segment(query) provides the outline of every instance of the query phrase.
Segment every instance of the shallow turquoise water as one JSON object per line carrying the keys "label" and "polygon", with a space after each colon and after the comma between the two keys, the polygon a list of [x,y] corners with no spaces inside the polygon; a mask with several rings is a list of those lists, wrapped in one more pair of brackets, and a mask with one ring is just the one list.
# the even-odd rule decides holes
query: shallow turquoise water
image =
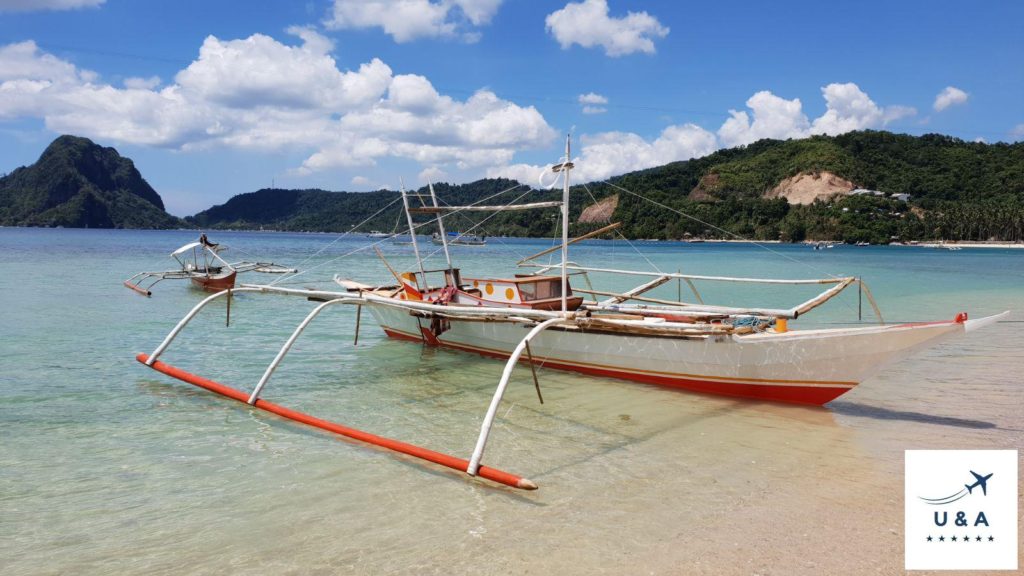
{"label": "shallow turquoise water", "polygon": [[[901,503],[876,494],[902,494],[902,449],[947,447],[1020,448],[1024,423],[1021,383],[1024,307],[1024,250],[844,247],[816,252],[804,246],[636,243],[644,257],[622,242],[589,242],[573,248],[573,261],[609,268],[649,268],[645,257],[662,270],[764,277],[864,276],[890,321],[948,319],[964,309],[974,317],[1013,309],[1011,320],[892,367],[823,410],[759,404],[542,370],[545,405],[538,405],[528,373],[518,373],[500,415],[486,462],[535,479],[542,490],[526,494],[498,488],[282,421],[149,371],[133,361],[135,352],[150,352],[183,314],[204,296],[179,282],[161,282],[148,300],[119,285],[136,271],[165,269],[171,249],[195,238],[193,232],[2,229],[0,233],[0,404],[0,565],[5,573],[552,573],[746,573],[768,568],[784,573],[857,566],[865,570],[899,569],[902,563]],[[298,342],[263,396],[273,401],[370,431],[468,457],[502,363],[385,339],[366,314],[358,348],[352,346],[354,311],[338,309],[324,314]],[[226,328],[222,303],[201,314],[164,357],[170,363],[248,390],[312,304],[298,298],[239,295],[232,304],[232,327]],[[373,252],[333,259],[370,242],[324,235],[219,232],[214,239],[234,247],[229,259],[256,257],[311,270],[287,285],[326,286],[334,273],[370,283],[389,279]],[[550,241],[493,239],[486,248],[456,247],[453,254],[466,275],[509,275],[517,258],[551,245]],[[705,301],[793,305],[814,290],[700,285]],[[852,290],[791,327],[857,322],[858,294]],[[853,531],[862,539],[809,567],[802,558]],[[412,266],[410,247],[381,245],[394,263]],[[594,274],[603,289],[625,289],[636,283]],[[670,282],[650,294],[670,298],[688,289]],[[779,530],[807,531],[795,541],[782,540]],[[244,281],[273,281],[276,277],[251,274]]]}

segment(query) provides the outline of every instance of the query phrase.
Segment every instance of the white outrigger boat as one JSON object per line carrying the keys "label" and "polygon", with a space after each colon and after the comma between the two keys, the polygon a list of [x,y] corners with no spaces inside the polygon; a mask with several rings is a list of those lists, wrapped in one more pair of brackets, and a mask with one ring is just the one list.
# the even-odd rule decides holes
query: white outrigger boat
{"label": "white outrigger boat", "polygon": [[173,251],[170,255],[178,264],[178,268],[171,270],[152,272],[139,272],[123,282],[124,286],[147,297],[152,295],[152,287],[163,280],[177,280],[188,279],[194,287],[210,292],[218,292],[235,287],[237,274],[251,271],[272,274],[282,274],[297,273],[295,269],[268,262],[237,261],[232,264],[219,255],[228,248],[224,245],[210,242],[203,233],[198,240],[184,245]]}
{"label": "white outrigger boat", "polygon": [[[390,286],[373,286],[335,277],[344,290],[310,290],[246,284],[208,297],[183,318],[152,354],[138,354],[138,361],[177,378],[292,419],[519,488],[536,489],[533,481],[480,465],[490,429],[512,373],[518,361],[546,367],[728,396],[820,406],[847,392],[888,365],[935,344],[992,323],[1005,314],[970,320],[961,312],[951,320],[885,325],[866,285],[855,276],[792,280],[706,276],[584,267],[569,262],[568,247],[575,242],[613,230],[616,223],[571,240],[568,235],[569,172],[573,167],[567,140],[565,160],[550,169],[563,180],[562,200],[500,206],[439,206],[431,186],[428,205],[409,207],[409,193],[401,192],[418,268],[399,273],[384,261],[396,282]],[[388,337],[464,351],[507,360],[470,459],[465,460],[341,426],[267,402],[259,397],[274,371],[308,324],[326,308],[341,304],[367,308]],[[287,340],[251,392],[246,393],[186,372],[158,360],[182,329],[207,304],[234,292],[292,295],[320,301]],[[470,211],[541,209],[560,207],[562,244],[523,259],[517,264],[537,271],[503,278],[464,277],[452,264],[447,242],[443,242],[447,268],[426,271],[416,242],[414,214],[434,214],[440,238],[446,239],[443,214]],[[775,285],[819,285],[825,289],[812,298],[788,308],[743,307],[705,304],[694,282],[734,282]],[[857,283],[879,317],[879,325],[843,328],[790,330],[787,323],[806,314]],[[583,278],[589,286],[589,272],[643,277],[648,281],[623,293],[570,286],[570,276]],[[674,278],[692,287],[696,303],[650,298],[642,295]],[[532,263],[538,256],[561,250],[561,264],[553,266]],[[574,292],[606,299],[588,301]]]}

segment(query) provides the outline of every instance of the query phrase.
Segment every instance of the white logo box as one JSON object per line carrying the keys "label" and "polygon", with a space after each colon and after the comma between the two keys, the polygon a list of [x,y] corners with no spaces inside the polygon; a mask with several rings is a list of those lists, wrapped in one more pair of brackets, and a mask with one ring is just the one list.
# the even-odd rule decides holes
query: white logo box
{"label": "white logo box", "polygon": [[1018,454],[1016,450],[906,450],[905,457],[905,568],[911,570],[1016,570],[1018,566]]}

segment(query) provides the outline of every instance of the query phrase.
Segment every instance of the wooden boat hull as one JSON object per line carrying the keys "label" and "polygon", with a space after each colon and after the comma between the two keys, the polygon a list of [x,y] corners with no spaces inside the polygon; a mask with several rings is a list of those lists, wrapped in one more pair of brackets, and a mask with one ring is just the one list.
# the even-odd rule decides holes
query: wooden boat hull
{"label": "wooden boat hull", "polygon": [[233,270],[225,274],[209,275],[202,276],[194,275],[190,277],[192,284],[197,288],[210,292],[219,292],[234,287],[237,274],[237,272]]}
{"label": "wooden boat hull", "polygon": [[[938,341],[964,332],[964,323],[954,321],[933,323],[790,332],[691,338],[621,334],[553,328],[538,335],[531,345],[534,362],[545,367],[684,389],[697,392],[780,402],[822,405],[847,392],[884,367]],[[408,310],[372,303],[368,307],[388,337],[425,343],[497,358],[508,358],[530,327],[517,323],[449,320],[447,330],[435,335],[430,328],[431,321],[410,315]]]}

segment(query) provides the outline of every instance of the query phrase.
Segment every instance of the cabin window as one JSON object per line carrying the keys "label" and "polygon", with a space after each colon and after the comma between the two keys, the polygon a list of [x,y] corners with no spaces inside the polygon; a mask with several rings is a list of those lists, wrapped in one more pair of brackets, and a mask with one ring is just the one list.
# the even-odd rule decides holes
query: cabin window
{"label": "cabin window", "polygon": [[519,288],[523,301],[543,300],[561,297],[561,283],[560,279],[549,280],[525,283],[520,283]]}

